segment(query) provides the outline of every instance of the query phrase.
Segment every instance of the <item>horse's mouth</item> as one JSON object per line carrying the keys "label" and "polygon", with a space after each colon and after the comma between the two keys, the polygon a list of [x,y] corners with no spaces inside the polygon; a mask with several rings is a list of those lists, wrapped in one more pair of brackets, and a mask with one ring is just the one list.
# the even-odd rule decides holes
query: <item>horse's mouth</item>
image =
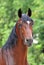
{"label": "horse's mouth", "polygon": [[28,47],[32,45],[33,39],[25,39],[24,41],[24,45],[27,45]]}

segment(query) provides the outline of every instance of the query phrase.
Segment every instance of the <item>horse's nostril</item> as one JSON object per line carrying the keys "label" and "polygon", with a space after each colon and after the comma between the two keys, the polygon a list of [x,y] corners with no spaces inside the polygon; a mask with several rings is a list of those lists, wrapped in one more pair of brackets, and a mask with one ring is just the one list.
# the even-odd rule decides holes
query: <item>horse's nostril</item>
{"label": "horse's nostril", "polygon": [[26,41],[32,43],[33,41],[33,39],[26,39]]}
{"label": "horse's nostril", "polygon": [[25,40],[28,41],[29,41],[29,39]]}

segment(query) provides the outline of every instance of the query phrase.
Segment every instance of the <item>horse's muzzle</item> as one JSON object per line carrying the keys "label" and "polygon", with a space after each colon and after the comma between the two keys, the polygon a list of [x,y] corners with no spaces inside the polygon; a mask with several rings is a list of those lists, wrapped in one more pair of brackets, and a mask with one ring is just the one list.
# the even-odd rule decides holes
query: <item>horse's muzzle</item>
{"label": "horse's muzzle", "polygon": [[25,39],[24,44],[28,46],[31,46],[33,41],[33,39]]}

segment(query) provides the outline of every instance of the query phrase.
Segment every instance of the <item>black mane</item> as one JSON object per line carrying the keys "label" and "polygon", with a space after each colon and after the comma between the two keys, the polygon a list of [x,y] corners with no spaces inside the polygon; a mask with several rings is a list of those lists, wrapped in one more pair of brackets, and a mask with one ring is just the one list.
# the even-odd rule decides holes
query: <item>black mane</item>
{"label": "black mane", "polygon": [[7,41],[3,47],[3,49],[4,49],[10,48],[16,45],[17,38],[16,31],[16,26],[14,26],[10,35]]}

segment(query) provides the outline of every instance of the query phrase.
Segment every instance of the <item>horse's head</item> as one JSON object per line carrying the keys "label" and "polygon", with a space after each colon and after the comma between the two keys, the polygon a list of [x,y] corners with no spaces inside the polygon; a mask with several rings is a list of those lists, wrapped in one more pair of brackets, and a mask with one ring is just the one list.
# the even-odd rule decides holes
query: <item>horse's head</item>
{"label": "horse's head", "polygon": [[32,30],[33,20],[30,18],[31,14],[32,13],[30,8],[29,8],[27,16],[26,14],[22,14],[21,8],[20,10],[19,8],[18,13],[19,19],[16,25],[16,33],[19,39],[21,39],[24,43],[24,45],[30,46],[31,45],[33,41]]}

